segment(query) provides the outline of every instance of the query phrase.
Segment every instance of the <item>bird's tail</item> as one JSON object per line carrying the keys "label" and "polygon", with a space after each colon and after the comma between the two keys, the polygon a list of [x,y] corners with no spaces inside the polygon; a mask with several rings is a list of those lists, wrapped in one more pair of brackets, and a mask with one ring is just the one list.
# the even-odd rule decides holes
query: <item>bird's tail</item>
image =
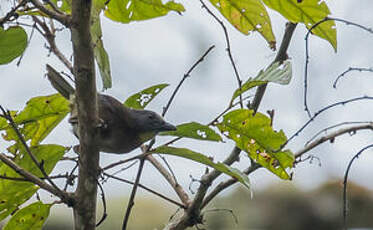
{"label": "bird's tail", "polygon": [[74,94],[75,90],[54,68],[47,64],[46,66],[47,70],[47,75],[48,79],[51,83],[54,88],[63,96],[67,99],[70,99],[70,96]]}

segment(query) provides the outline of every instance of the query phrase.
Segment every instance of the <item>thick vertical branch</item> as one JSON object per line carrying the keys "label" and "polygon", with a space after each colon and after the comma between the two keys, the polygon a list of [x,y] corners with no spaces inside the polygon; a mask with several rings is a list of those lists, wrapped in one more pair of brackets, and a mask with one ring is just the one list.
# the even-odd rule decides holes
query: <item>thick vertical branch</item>
{"label": "thick vertical branch", "polygon": [[74,207],[74,216],[75,230],[88,230],[95,229],[96,213],[97,187],[97,177],[99,173],[99,152],[98,148],[95,144],[96,132],[98,121],[97,94],[96,90],[95,77],[94,56],[90,30],[91,8],[92,4],[92,0],[74,0],[72,3],[72,22],[71,29],[74,57],[74,72],[76,88],[76,100],[78,111],[79,134],[80,146],[79,174],[77,190],[75,194],[76,198],[76,203]]}

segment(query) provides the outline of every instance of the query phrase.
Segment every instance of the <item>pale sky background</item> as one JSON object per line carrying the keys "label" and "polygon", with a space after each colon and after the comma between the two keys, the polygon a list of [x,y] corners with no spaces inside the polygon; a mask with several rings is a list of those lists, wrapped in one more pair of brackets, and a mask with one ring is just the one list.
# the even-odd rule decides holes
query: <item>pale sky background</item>
{"label": "pale sky background", "polygon": [[[104,18],[102,23],[104,44],[110,56],[113,88],[105,92],[123,101],[129,96],[149,86],[160,83],[171,84],[148,106],[159,113],[183,75],[209,46],[217,46],[185,82],[166,116],[167,120],[174,124],[196,121],[206,123],[210,121],[227,106],[233,91],[237,86],[233,70],[225,51],[226,47],[222,29],[205,10],[201,8],[199,1],[181,1],[187,10],[182,16],[172,13],[165,17],[126,25],[113,22]],[[351,73],[339,82],[337,90],[332,88],[333,80],[348,67],[373,67],[373,35],[351,26],[337,23],[338,43],[338,53],[334,53],[333,49],[326,41],[316,37],[310,38],[309,95],[309,108],[314,112],[331,103],[363,95],[372,96],[373,73]],[[36,32],[18,68],[15,61],[8,65],[0,66],[0,105],[12,110],[21,109],[30,97],[51,94],[55,92],[44,76],[46,63],[51,64],[59,70],[66,70],[52,54],[49,58],[42,38]],[[264,113],[271,108],[275,110],[274,127],[285,131],[288,137],[303,125],[308,119],[303,107],[303,77],[305,58],[305,28],[301,24],[296,30],[288,52],[293,62],[293,78],[290,84],[286,86],[271,84],[268,88],[259,110]],[[326,143],[311,152],[320,158],[321,167],[316,164],[302,163],[295,168],[293,181],[288,182],[305,189],[311,189],[330,179],[341,179],[349,161],[356,152],[373,141],[372,132],[364,131],[352,136],[347,135],[337,138],[334,144]],[[268,47],[266,41],[257,33],[245,37],[225,21],[230,36],[233,55],[242,79],[255,76],[259,70],[271,63],[275,55]],[[351,104],[333,109],[317,118],[307,129],[288,146],[294,152],[302,148],[306,141],[322,128],[344,121],[363,121],[372,120],[373,100]],[[373,28],[373,0],[361,0],[359,1],[327,1],[334,17],[342,18]],[[201,142],[193,140],[182,140],[176,146],[187,147],[218,159],[224,159],[234,145],[229,139],[224,143]],[[373,152],[369,149],[354,164],[350,173],[351,180],[361,185],[373,189],[373,181],[369,179],[372,174]],[[198,179],[205,167],[191,161],[167,157],[180,183],[187,188],[190,182],[190,175]],[[140,182],[175,197],[174,193],[149,163]],[[49,143],[57,143],[70,146],[77,143],[65,119],[44,142]],[[269,185],[281,181],[272,174],[261,168],[250,177],[254,192]],[[286,21],[276,12],[269,10],[273,28],[278,44],[280,44]],[[121,196],[129,191],[130,187],[110,180],[104,186],[108,197],[113,196]],[[70,33],[65,31],[58,34],[58,46],[67,56],[71,55]],[[138,154],[139,149],[128,155],[101,154],[101,166]],[[129,179],[134,179],[136,167],[124,172],[119,176]],[[66,172],[68,164],[62,163],[57,166],[55,172]],[[236,166],[242,168],[248,165],[248,161],[242,154],[242,161]],[[162,143],[165,139],[158,138],[157,144]],[[0,142],[4,151],[4,142]]]}

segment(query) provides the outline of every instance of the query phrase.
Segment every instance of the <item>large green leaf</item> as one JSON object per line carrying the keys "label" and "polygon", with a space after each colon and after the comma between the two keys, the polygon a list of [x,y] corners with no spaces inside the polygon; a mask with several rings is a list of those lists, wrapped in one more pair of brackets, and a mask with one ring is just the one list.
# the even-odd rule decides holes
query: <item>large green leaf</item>
{"label": "large green leaf", "polygon": [[6,30],[4,30],[1,26],[0,29],[0,65],[2,64],[6,64],[10,62],[19,56],[23,53],[27,46],[27,35],[25,31],[22,27],[18,26],[14,26],[16,27],[11,27]]}
{"label": "large green leaf", "polygon": [[[308,29],[312,27],[316,23],[322,20],[327,17],[330,13],[329,9],[327,5],[324,1],[316,0],[304,0],[300,2],[296,0],[263,0],[264,3],[271,8],[277,11],[290,21],[294,23],[300,22],[305,24]],[[333,47],[336,52],[337,49],[336,26],[334,21],[327,21],[317,26],[317,27],[312,30],[312,33],[328,41]]]}
{"label": "large green leaf", "polygon": [[69,101],[67,100],[59,94],[52,94],[54,95],[34,97],[27,102],[26,106],[14,119],[15,123],[20,125],[24,125],[20,132],[30,135],[26,135],[31,141],[31,145],[35,145],[41,142],[59,123],[67,114],[70,111],[69,106]]}
{"label": "large green leaf", "polygon": [[[21,205],[25,202],[32,197],[39,188],[36,186],[29,183],[22,182],[4,183],[7,180],[1,179],[0,180],[0,190],[1,194],[0,199],[0,221],[4,219],[10,215],[12,213]],[[1,171],[1,166],[0,169]]]}
{"label": "large green leaf", "polygon": [[237,169],[229,166],[220,162],[215,163],[211,158],[204,155],[200,153],[184,148],[178,148],[166,146],[160,146],[152,151],[152,152],[156,153],[172,155],[184,158],[203,164],[211,167],[219,171],[236,179],[248,188],[250,188],[250,182],[248,176],[243,173]]}
{"label": "large green leaf", "polygon": [[29,205],[17,211],[8,222],[4,227],[3,230],[41,230],[43,225],[48,217],[50,212],[50,208],[51,208],[53,204],[43,204],[43,203],[39,201]]}
{"label": "large green leaf", "polygon": [[264,84],[270,82],[276,83],[284,85],[289,84],[292,77],[292,68],[290,59],[285,61],[281,63],[280,62],[276,62],[270,65],[267,69],[263,70],[261,70],[255,78],[249,78],[243,85],[242,83],[241,89],[239,88],[235,91],[233,95],[230,103],[232,104],[235,99],[242,94],[251,89],[257,86],[263,85]]}
{"label": "large green leaf", "polygon": [[260,0],[209,0],[235,28],[244,34],[248,34],[252,31],[258,31],[266,40],[270,44],[271,48],[275,48],[275,38],[273,33],[270,19],[266,10],[264,6]]}
{"label": "large green leaf", "polygon": [[94,0],[93,2],[92,13],[91,18],[92,16],[91,32],[94,50],[94,55],[100,71],[100,75],[102,80],[104,89],[111,88],[112,84],[110,65],[109,57],[104,47],[102,37],[102,33],[100,15],[101,11],[105,8],[105,3],[101,0]]}
{"label": "large green leaf", "polygon": [[147,105],[149,103],[166,87],[170,84],[158,84],[145,89],[131,96],[125,101],[124,105],[131,108],[138,109],[144,109]]}
{"label": "large green leaf", "polygon": [[[6,217],[10,214],[22,204],[28,200],[38,189],[38,187],[29,182],[16,181],[12,180],[0,179],[0,221]],[[32,152],[38,160],[39,162],[43,162],[44,168],[47,174],[51,173],[53,169],[57,163],[63,156],[67,150],[65,147],[57,145],[38,145],[30,148]],[[29,172],[37,176],[42,176],[40,170],[34,163],[30,157],[25,150],[21,147],[20,152],[13,161],[17,164]],[[0,164],[0,175],[11,177],[21,177],[12,169],[4,164]]]}
{"label": "large green leaf", "polygon": [[200,124],[196,122],[192,122],[183,124],[177,126],[177,130],[175,131],[162,132],[158,135],[169,136],[185,137],[201,140],[214,141],[218,141],[216,142],[222,141],[222,140],[221,136],[214,131],[214,130],[209,127],[205,125]]}
{"label": "large green leaf", "polygon": [[286,170],[292,167],[294,160],[293,154],[289,151],[280,151],[280,149],[287,139],[282,130],[278,132],[271,127],[271,120],[263,114],[259,113],[254,114],[253,110],[239,109],[228,113],[223,117],[223,121],[217,125],[221,132],[229,138],[235,141],[236,145],[241,149],[248,153],[248,154],[252,159],[268,169],[282,179],[290,179],[290,176]]}
{"label": "large green leaf", "polygon": [[169,1],[164,3],[160,0],[110,0],[108,4],[106,5],[105,16],[111,19],[111,20],[123,23],[128,23],[134,21],[138,21],[150,19],[166,15],[169,11],[174,11],[178,13],[184,12],[185,10],[182,4],[176,3],[173,1]]}

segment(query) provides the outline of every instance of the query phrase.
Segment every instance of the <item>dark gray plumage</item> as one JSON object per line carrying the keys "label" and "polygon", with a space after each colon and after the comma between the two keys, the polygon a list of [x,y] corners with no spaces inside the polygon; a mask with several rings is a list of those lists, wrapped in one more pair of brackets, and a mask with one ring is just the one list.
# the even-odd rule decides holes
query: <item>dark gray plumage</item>
{"label": "dark gray plumage", "polygon": [[[101,124],[99,128],[99,136],[97,142],[100,151],[111,153],[127,153],[138,147],[143,143],[153,138],[158,133],[162,131],[167,131],[176,130],[175,126],[166,122],[163,118],[153,111],[132,109],[125,106],[116,99],[108,95],[98,94],[98,114],[101,121]],[[66,98],[69,99],[74,93],[74,88],[55,70],[49,65],[47,65],[47,76],[54,88]],[[72,112],[69,121],[73,127],[74,134],[79,138],[78,129],[78,123],[77,114],[74,110],[75,105],[72,105]]]}

